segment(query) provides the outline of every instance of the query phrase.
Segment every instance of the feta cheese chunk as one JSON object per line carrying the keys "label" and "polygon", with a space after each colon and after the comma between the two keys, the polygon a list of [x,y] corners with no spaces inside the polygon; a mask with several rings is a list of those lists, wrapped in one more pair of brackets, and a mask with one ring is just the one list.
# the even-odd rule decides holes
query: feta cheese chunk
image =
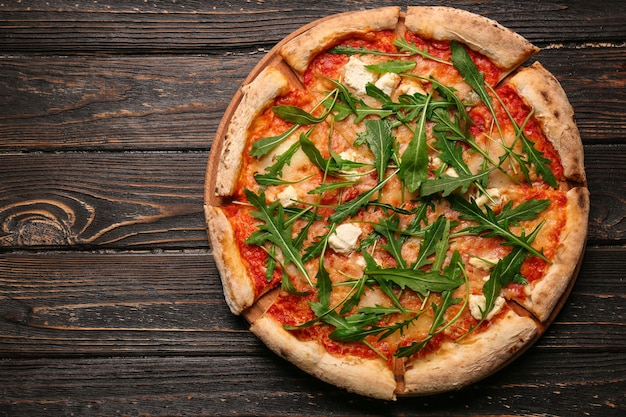
{"label": "feta cheese chunk", "polygon": [[393,91],[397,86],[400,81],[400,75],[393,73],[385,73],[373,84],[388,95],[391,95]]}
{"label": "feta cheese chunk", "polygon": [[499,204],[500,200],[500,190],[497,188],[489,188],[485,190],[487,194],[482,194],[478,197],[477,197],[475,201],[478,206],[481,207],[488,204],[490,206]]}
{"label": "feta cheese chunk", "polygon": [[362,232],[361,228],[354,224],[350,223],[345,223],[337,226],[334,233],[329,237],[328,242],[329,245],[335,252],[343,254],[348,254],[354,251],[357,247],[357,242]]}
{"label": "feta cheese chunk", "polygon": [[444,174],[450,177],[458,178],[459,176],[459,175],[456,170],[452,167],[448,167],[444,172]]}
{"label": "feta cheese chunk", "polygon": [[[484,311],[486,307],[486,299],[484,295],[470,295],[469,302],[469,309],[472,316],[477,320],[481,320],[482,316],[482,311]],[[486,315],[485,319],[489,320],[499,313],[505,303],[505,299],[501,296],[498,296],[495,301],[494,306],[490,312]]]}
{"label": "feta cheese chunk", "polygon": [[409,95],[412,96],[417,93],[425,95],[426,93],[421,83],[417,81],[411,80],[404,80],[398,89],[399,94]]}
{"label": "feta cheese chunk", "polygon": [[484,258],[473,257],[469,259],[469,264],[481,270],[486,271],[490,270],[498,261],[498,259]]}
{"label": "feta cheese chunk", "polygon": [[298,199],[298,195],[296,190],[293,186],[289,185],[281,192],[277,196],[277,200],[279,200],[281,205],[286,208],[294,205],[296,200]]}
{"label": "feta cheese chunk", "polygon": [[366,95],[366,90],[365,88],[368,83],[374,83],[377,79],[377,74],[365,68],[367,64],[356,56],[352,55],[350,58],[344,69],[344,84],[359,95]]}

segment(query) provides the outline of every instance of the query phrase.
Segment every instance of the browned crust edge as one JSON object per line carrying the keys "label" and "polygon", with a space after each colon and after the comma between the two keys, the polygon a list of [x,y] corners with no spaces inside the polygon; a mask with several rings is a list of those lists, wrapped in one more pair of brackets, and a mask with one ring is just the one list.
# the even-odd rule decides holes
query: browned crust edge
{"label": "browned crust edge", "polygon": [[289,86],[289,81],[279,70],[273,67],[267,67],[250,83],[242,87],[242,98],[231,119],[224,137],[224,142],[218,166],[216,171],[215,192],[218,196],[228,196],[233,194],[241,167],[248,129],[256,116],[271,102],[277,97],[285,93]]}
{"label": "browned crust edge", "polygon": [[503,72],[502,78],[518,67],[529,58],[540,50],[519,34],[501,25],[494,20],[464,10],[442,6],[408,6],[405,20],[405,25],[407,29],[427,39],[444,40],[452,40],[465,44],[471,49],[480,53],[492,60]]}
{"label": "browned crust edge", "polygon": [[391,6],[382,8],[344,13],[323,21],[314,27],[291,40],[280,48],[279,53],[294,71],[300,75],[304,73],[313,58],[323,50],[336,43],[347,36],[373,31],[388,30],[396,30],[401,10],[399,6]]}
{"label": "browned crust edge", "polygon": [[245,309],[254,303],[254,285],[245,268],[234,235],[232,226],[221,208],[205,205],[205,214],[210,242],[214,259],[220,275],[226,302],[233,314],[238,315]]}
{"label": "browned crust edge", "polygon": [[581,138],[574,117],[574,111],[568,99],[566,94],[558,80],[537,61],[529,67],[521,69],[509,78],[506,83],[513,86],[534,110],[534,116],[541,126],[547,138],[553,145],[559,154],[566,178],[575,182],[584,183],[586,179],[584,168],[584,153]]}
{"label": "browned crust edge", "polygon": [[555,309],[576,276],[577,266],[580,262],[586,242],[589,208],[589,191],[583,187],[572,188],[567,193],[567,221],[560,238],[553,261],[544,277],[535,284],[531,284],[530,295],[526,300],[519,302],[541,322],[549,321]]}
{"label": "browned crust edge", "polygon": [[431,355],[407,362],[404,375],[405,395],[429,395],[459,389],[484,378],[497,370],[521,353],[522,349],[534,340],[540,331],[540,327],[532,318],[519,316],[512,310],[508,310],[500,317],[486,330],[471,336],[459,343],[449,342],[442,344],[440,348]]}
{"label": "browned crust edge", "polygon": [[395,400],[396,383],[394,374],[383,359],[365,359],[353,356],[347,356],[339,357],[329,354],[318,341],[300,341],[285,329],[281,324],[269,316],[263,316],[252,323],[250,330],[274,352],[306,372],[324,381],[354,393],[379,399],[390,400]]}

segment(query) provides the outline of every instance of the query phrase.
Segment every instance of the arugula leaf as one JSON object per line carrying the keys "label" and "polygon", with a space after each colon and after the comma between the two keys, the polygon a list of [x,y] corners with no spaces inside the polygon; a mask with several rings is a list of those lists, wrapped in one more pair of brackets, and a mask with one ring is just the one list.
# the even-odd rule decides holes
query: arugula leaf
{"label": "arugula leaf", "polygon": [[444,330],[439,328],[445,323],[445,313],[450,306],[457,304],[463,300],[456,298],[452,298],[452,291],[444,291],[442,294],[441,306],[434,303],[430,304],[433,311],[433,321],[429,330],[429,334],[422,341],[414,342],[411,345],[399,347],[395,355],[397,357],[408,357],[420,351],[438,334]]}
{"label": "arugula leaf", "polygon": [[[374,84],[368,82],[365,87],[366,93],[369,96],[373,98],[379,102],[384,104],[392,102],[390,96],[383,91]],[[386,115],[390,115],[393,113],[387,109],[384,114]],[[381,119],[387,116],[382,116],[381,112]]]}
{"label": "arugula leaf", "polygon": [[300,145],[299,141],[295,141],[286,151],[278,156],[275,163],[266,169],[266,173],[269,175],[280,176],[285,165],[289,165],[291,159],[299,149]]}
{"label": "arugula leaf", "polygon": [[273,278],[273,276],[277,266],[276,258],[277,256],[276,252],[276,248],[273,244],[269,249],[268,253],[269,257],[269,258],[266,264],[266,280],[267,282],[271,282]]}
{"label": "arugula leaf", "polygon": [[333,173],[340,170],[336,163],[334,159],[325,159],[312,141],[308,137],[304,135],[300,135],[299,142],[302,150],[307,156],[311,162],[323,171],[327,173]]}
{"label": "arugula leaf", "polygon": [[313,286],[307,270],[305,267],[299,252],[294,246],[291,237],[291,227],[285,225],[283,208],[278,201],[274,201],[270,206],[267,206],[264,191],[259,195],[245,188],[244,192],[248,201],[259,211],[251,212],[252,216],[264,222],[264,224],[258,226],[259,231],[266,232],[266,239],[279,247],[286,260],[294,264],[310,285]]}
{"label": "arugula leaf", "polygon": [[514,209],[512,206],[514,201],[508,201],[497,216],[499,221],[512,224],[516,224],[520,221],[527,220],[532,220],[537,218],[538,214],[542,212],[548,208],[551,202],[549,199],[538,200],[536,199],[532,199],[518,204]]}
{"label": "arugula leaf", "polygon": [[488,169],[475,174],[470,174],[460,173],[458,177],[446,176],[445,175],[435,179],[428,179],[420,185],[420,195],[424,196],[428,196],[436,193],[441,192],[443,197],[447,197],[457,189],[461,193],[465,193],[470,186],[479,182],[486,178],[490,172]]}
{"label": "arugula leaf", "polygon": [[447,65],[451,65],[451,63],[445,60],[435,57],[431,55],[427,52],[426,47],[424,50],[420,50],[414,43],[408,43],[407,39],[401,38],[403,39],[398,39],[394,41],[394,45],[400,48],[400,51],[403,52],[409,53],[412,55],[419,55],[425,58]]}
{"label": "arugula leaf", "polygon": [[342,221],[346,218],[355,214],[360,209],[368,204],[373,195],[381,189],[397,172],[397,170],[368,191],[362,193],[354,199],[346,203],[341,204],[335,207],[335,212],[329,216],[328,221],[331,223],[338,223]]}
{"label": "arugula leaf", "polygon": [[394,231],[398,229],[399,225],[399,218],[395,216],[393,217],[382,217],[378,223],[374,223],[373,226],[374,230],[386,239],[386,243],[381,246],[390,253],[396,261],[397,265],[401,268],[407,267],[405,261],[401,253],[403,243],[406,240],[397,236]]}
{"label": "arugula leaf", "polygon": [[[390,110],[372,107],[368,105],[361,99],[357,98],[350,93],[346,87],[337,80],[325,78],[336,86],[338,93],[337,99],[331,102],[327,100],[323,103],[329,110],[336,112],[333,120],[340,121],[352,114],[356,115],[354,123],[359,123],[367,117],[372,115],[384,118],[394,113]],[[366,87],[366,92],[374,97],[378,99],[387,100],[388,96],[374,85],[370,83]]]}
{"label": "arugula leaf", "polygon": [[533,142],[531,141],[522,133],[521,137],[522,141],[522,149],[526,154],[529,162],[534,166],[537,173],[540,174],[544,181],[554,188],[558,186],[556,179],[550,167],[552,161],[544,157],[543,156],[543,152],[538,151],[534,146]]}
{"label": "arugula leaf", "polygon": [[353,292],[351,297],[344,302],[340,311],[342,315],[346,314],[353,310],[360,302],[361,298],[365,291],[366,285],[365,285],[367,281],[365,277],[361,277],[363,278],[358,279],[353,288]]}
{"label": "arugula leaf", "polygon": [[[403,312],[406,311],[404,307],[400,302],[398,296],[394,291],[390,283],[381,277],[373,276],[374,281],[376,282],[385,295],[387,295],[396,307]],[[366,262],[366,266],[365,270],[376,270],[381,269],[374,259],[367,251],[363,250],[361,252]],[[367,277],[366,273],[363,277]]]}
{"label": "arugula leaf", "polygon": [[490,311],[494,308],[495,302],[500,293],[501,289],[516,279],[520,272],[521,267],[528,254],[527,250],[521,247],[514,247],[512,251],[499,261],[491,271],[489,278],[482,287],[483,294],[486,300],[484,312],[482,310],[482,320],[484,320]]}
{"label": "arugula leaf", "polygon": [[[403,181],[410,192],[415,192],[420,186],[423,181],[426,180],[428,173],[428,149],[426,141],[426,112],[422,111],[421,117],[415,129],[414,136],[405,150],[401,158],[398,175]],[[428,98],[430,101],[431,94]]]}
{"label": "arugula leaf", "polygon": [[324,249],[321,256],[319,260],[318,271],[316,275],[316,287],[318,291],[317,295],[320,303],[324,306],[328,308],[330,305],[330,296],[332,289],[332,283],[330,279],[330,276],[324,265],[324,257],[323,253],[325,249]]}
{"label": "arugula leaf", "polygon": [[324,192],[331,191],[342,188],[354,186],[359,182],[356,181],[336,181],[338,182],[322,183],[317,187],[309,191],[308,194],[323,194]]}
{"label": "arugula leaf", "polygon": [[256,158],[260,158],[269,152],[274,148],[291,136],[301,125],[297,124],[281,134],[276,136],[268,137],[261,138],[253,143],[251,149],[250,154]]}
{"label": "arugula leaf", "polygon": [[415,262],[411,267],[416,270],[430,263],[430,262],[427,258],[436,252],[439,242],[444,241],[448,241],[450,226],[450,221],[441,214],[433,223],[426,228],[423,240],[421,243],[417,258]]}
{"label": "arugula leaf", "polygon": [[[523,152],[525,152],[527,156],[526,160],[522,160],[521,157],[513,158],[522,165],[522,169],[526,178],[530,183],[530,179],[527,168],[523,167],[523,162],[531,164],[535,167],[535,171],[551,186],[555,189],[558,185],[555,177],[550,167],[552,161],[544,157],[543,158],[543,153],[536,149],[533,142],[525,136],[523,126],[520,126],[510,112],[501,98],[493,88],[490,88],[494,95],[499,101],[503,109],[504,109],[516,132],[516,138],[521,138]],[[523,125],[533,116],[534,108],[528,115]],[[504,148],[508,151],[512,153],[510,149]]]}
{"label": "arugula leaf", "polygon": [[361,138],[363,138],[374,155],[374,165],[375,165],[379,181],[384,178],[388,163],[391,157],[393,150],[393,145],[395,138],[392,134],[392,130],[389,124],[384,120],[377,119],[375,120],[369,120],[365,121],[365,125],[366,129]]}
{"label": "arugula leaf", "polygon": [[451,59],[453,64],[459,71],[463,77],[465,82],[471,86],[492,113],[495,114],[493,106],[492,98],[489,94],[485,86],[484,76],[478,69],[465,49],[465,48],[453,41],[450,42],[451,51]]}
{"label": "arugula leaf", "polygon": [[286,121],[289,122],[302,125],[315,124],[321,123],[326,117],[326,113],[320,117],[315,117],[310,113],[298,107],[289,105],[280,105],[272,107],[272,111],[277,115]]}
{"label": "arugula leaf", "polygon": [[[536,256],[550,263],[550,260],[541,252],[535,249],[530,245],[529,238],[525,236],[524,231],[520,236],[516,235],[510,230],[508,226],[511,219],[504,216],[497,216],[489,206],[485,206],[486,213],[478,206],[474,200],[468,201],[459,196],[452,195],[448,197],[451,204],[451,208],[462,213],[461,218],[478,222],[479,224],[475,226],[470,226],[464,231],[477,234],[486,232],[485,237],[498,236],[506,240],[505,244],[522,247],[534,256]],[[534,211],[537,216],[540,212],[539,207],[534,207]],[[542,222],[535,231],[543,226]],[[525,212],[525,216],[530,215]]]}
{"label": "arugula leaf", "polygon": [[431,119],[433,110],[440,108],[447,110],[452,103],[446,100],[436,100],[432,98],[432,94],[426,95],[420,93],[416,93],[412,95],[402,95],[398,98],[398,102],[387,101],[382,103],[382,108],[388,110],[393,111],[396,118],[403,123],[409,123],[413,121],[424,112],[426,119]]}
{"label": "arugula leaf", "polygon": [[395,284],[402,289],[407,287],[420,294],[425,296],[430,292],[443,292],[441,291],[456,289],[462,282],[453,278],[443,275],[437,271],[426,271],[409,268],[388,268],[382,269],[379,268],[375,269],[365,269],[364,274],[371,277],[377,277]]}
{"label": "arugula leaf", "polygon": [[406,72],[411,70],[416,67],[416,62],[403,60],[391,60],[378,64],[370,65],[366,65],[365,68],[371,71],[379,73],[394,73],[398,74]]}

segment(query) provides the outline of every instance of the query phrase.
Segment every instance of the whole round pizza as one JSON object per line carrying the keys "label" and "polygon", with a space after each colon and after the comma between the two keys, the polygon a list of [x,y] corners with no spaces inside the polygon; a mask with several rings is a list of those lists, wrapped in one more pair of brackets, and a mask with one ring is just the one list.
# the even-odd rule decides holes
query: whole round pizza
{"label": "whole round pizza", "polygon": [[218,130],[209,161],[206,190],[206,215],[211,246],[222,280],[226,302],[234,314],[244,314],[252,330],[271,350],[318,378],[356,393],[382,399],[438,393],[466,386],[500,369],[533,343],[553,319],[571,289],[584,248],[589,207],[581,141],[567,97],[558,81],[538,62],[524,65],[539,49],[519,35],[488,18],[448,7],[389,7],[330,16],[310,24],[283,40],[260,62],[234,98]]}

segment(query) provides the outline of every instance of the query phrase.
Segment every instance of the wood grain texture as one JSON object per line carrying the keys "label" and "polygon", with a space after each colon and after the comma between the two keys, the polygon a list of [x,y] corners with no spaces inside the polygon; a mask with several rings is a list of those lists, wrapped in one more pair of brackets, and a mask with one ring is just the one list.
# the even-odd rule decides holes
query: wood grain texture
{"label": "wood grain texture", "polygon": [[[7,254],[0,262],[0,319],[0,333],[6,337],[0,340],[0,355],[11,357],[110,355],[140,355],[148,353],[164,355],[218,355],[249,356],[263,353],[243,320],[230,314],[224,301],[219,276],[209,252],[202,251],[167,252],[161,253],[87,253],[67,252]],[[537,349],[564,350],[596,349],[606,352],[626,352],[626,334],[620,331],[626,318],[626,311],[620,307],[626,295],[625,288],[616,291],[615,284],[621,277],[620,271],[626,270],[626,261],[619,247],[589,247],[578,280],[564,308],[548,331],[536,345]],[[72,336],[77,332],[82,334],[80,343],[76,344]],[[590,322],[588,317],[595,317],[599,322]]]}
{"label": "wood grain texture", "polygon": [[[66,247],[92,249],[208,248],[203,212],[204,181],[208,152],[133,152],[111,153],[87,152],[64,152],[60,153],[22,153],[0,154],[0,230],[0,248],[59,248]],[[592,196],[588,240],[593,244],[622,244],[626,236],[626,182],[626,144],[585,146],[585,160],[589,186]]]}
{"label": "wood grain texture", "polygon": [[501,0],[454,0],[447,4],[495,18],[544,49],[535,57],[559,78],[572,103],[585,147],[585,162],[592,199],[588,243],[580,275],[562,311],[537,343],[508,368],[459,392],[387,403],[348,394],[307,375],[273,354],[249,332],[246,321],[229,313],[206,236],[202,207],[207,158],[221,117],[244,78],[277,42],[303,25],[333,13],[390,5],[435,4],[427,1],[206,1],[58,1],[0,2],[0,416],[204,416],[209,415],[372,416],[620,416],[626,414],[626,242],[626,11],[621,1],[512,2]]}
{"label": "wood grain texture", "polygon": [[[179,52],[196,52],[203,53],[246,48],[250,50],[271,46],[288,34],[307,23],[332,14],[393,4],[402,6],[434,4],[428,1],[344,1],[288,2],[278,1],[188,2],[179,4],[161,1],[129,3],[118,0],[104,3],[74,4],[58,1],[30,1],[28,12],[20,5],[4,3],[0,9],[5,19],[0,38],[0,50],[15,53],[46,53],[52,50],[64,54],[96,52],[100,53]],[[618,0],[589,3],[583,1],[567,2],[511,2],[501,1],[454,1],[451,5],[487,16],[518,32],[540,46],[552,42],[623,42],[623,23],[626,16],[622,3]]]}
{"label": "wood grain texture", "polygon": [[[19,150],[205,150],[209,149],[220,121],[231,99],[245,77],[265,54],[260,52],[256,54],[211,56],[199,55],[174,56],[163,59],[156,56],[139,56],[5,57],[0,64],[0,150],[8,151]],[[626,98],[626,47],[597,48],[589,46],[580,48],[560,46],[543,50],[534,59],[538,60],[560,80],[576,112],[579,129],[584,143],[611,142],[626,143],[626,122],[621,116]]]}
{"label": "wood grain texture", "polygon": [[[15,375],[13,379],[0,381],[0,390],[7,396],[0,400],[0,412],[7,410],[22,415],[41,415],[42,410],[53,415],[144,415],[159,416],[177,415],[177,410],[184,410],[184,415],[281,415],[402,416],[406,415],[435,416],[484,416],[487,409],[490,415],[511,416],[564,415],[618,416],[623,399],[613,385],[624,384],[624,354],[580,354],[574,362],[567,351],[550,356],[533,349],[517,361],[506,374],[499,373],[469,388],[456,392],[422,398],[404,398],[394,402],[377,401],[344,392],[313,378],[309,378],[290,364],[276,357],[246,357],[106,358],[60,359],[53,361],[33,359],[11,359],[0,362],[0,372]],[[544,413],[552,408],[559,411],[553,414]],[[543,395],[535,396],[541,388]],[[615,363],[616,356],[622,360]]]}

